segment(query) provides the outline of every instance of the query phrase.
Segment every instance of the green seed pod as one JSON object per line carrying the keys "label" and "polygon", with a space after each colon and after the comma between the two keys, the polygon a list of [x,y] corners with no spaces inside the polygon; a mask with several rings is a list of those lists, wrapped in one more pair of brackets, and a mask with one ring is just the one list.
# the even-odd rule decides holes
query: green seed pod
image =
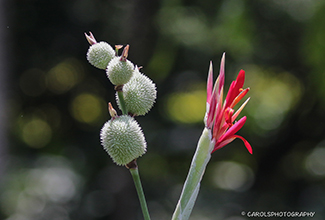
{"label": "green seed pod", "polygon": [[134,71],[134,67],[133,63],[126,59],[124,59],[121,57],[114,57],[109,63],[106,70],[107,76],[113,85],[123,85],[127,83],[130,79],[132,76]]}
{"label": "green seed pod", "polygon": [[125,165],[129,163],[133,160],[143,155],[146,151],[146,142],[142,131],[139,125],[136,120],[132,117],[127,115],[122,115],[122,116],[114,118],[105,123],[101,131],[100,136],[102,145],[107,152],[113,160],[117,165]]}
{"label": "green seed pod", "polygon": [[[155,101],[157,94],[156,87],[152,80],[143,74],[136,68],[134,72],[133,76],[128,83],[123,86],[123,94],[125,102],[126,107],[129,113],[139,116],[144,115],[151,109]],[[119,108],[121,108],[118,96],[116,93],[116,97]]]}
{"label": "green seed pod", "polygon": [[106,69],[108,64],[111,60],[111,59],[115,57],[115,52],[114,50],[108,43],[104,42],[98,42],[100,43],[96,43],[90,46],[87,53],[87,60],[94,66],[100,69]]}

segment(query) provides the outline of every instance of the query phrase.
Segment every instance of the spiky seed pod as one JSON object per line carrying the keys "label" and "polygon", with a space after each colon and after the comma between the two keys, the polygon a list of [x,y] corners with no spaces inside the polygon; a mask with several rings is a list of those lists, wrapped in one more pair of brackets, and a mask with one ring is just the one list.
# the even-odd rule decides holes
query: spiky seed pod
{"label": "spiky seed pod", "polygon": [[107,76],[111,83],[115,85],[123,85],[127,83],[129,81],[133,74],[134,70],[134,64],[128,60],[120,57],[114,57],[109,63],[106,70]]}
{"label": "spiky seed pod", "polygon": [[[123,86],[123,94],[125,102],[126,107],[129,113],[140,116],[141,115],[145,115],[152,107],[155,101],[157,94],[156,87],[152,80],[140,72],[138,68],[135,69],[133,76],[128,83]],[[120,109],[120,104],[119,99],[117,93],[116,95],[117,102]]]}
{"label": "spiky seed pod", "polygon": [[108,43],[104,42],[98,42],[100,43],[96,43],[90,46],[87,53],[87,60],[94,66],[100,69],[106,69],[108,64],[115,56],[115,52],[114,50]]}
{"label": "spiky seed pod", "polygon": [[118,165],[125,165],[137,158],[143,155],[146,151],[146,143],[144,135],[139,125],[136,120],[132,117],[127,115],[122,115],[106,122],[103,127],[100,134],[101,141],[102,145],[114,162]]}

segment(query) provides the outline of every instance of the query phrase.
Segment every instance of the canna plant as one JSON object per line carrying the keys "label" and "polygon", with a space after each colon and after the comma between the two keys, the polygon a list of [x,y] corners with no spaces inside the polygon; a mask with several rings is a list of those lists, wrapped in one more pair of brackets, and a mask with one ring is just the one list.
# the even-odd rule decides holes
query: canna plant
{"label": "canna plant", "polygon": [[205,127],[200,138],[194,155],[192,161],[191,166],[182,190],[180,198],[178,202],[172,218],[174,220],[187,220],[191,213],[197,197],[200,187],[200,183],[212,153],[228,144],[237,138],[243,140],[246,148],[252,155],[252,148],[248,141],[242,137],[236,134],[243,126],[246,121],[246,116],[243,117],[236,122],[235,121],[238,116],[249,100],[249,98],[234,112],[235,105],[246,95],[250,88],[243,89],[245,77],[245,72],[241,69],[236,80],[232,82],[225,100],[223,103],[223,94],[225,75],[225,54],[223,54],[221,62],[219,75],[213,87],[213,72],[212,63],[210,63],[207,84],[207,90],[206,113],[204,119]]}
{"label": "canna plant", "polygon": [[[87,53],[87,59],[89,63],[98,68],[105,70],[108,78],[115,87],[117,104],[123,115],[118,115],[111,103],[108,103],[108,110],[111,117],[103,126],[100,133],[101,144],[112,159],[118,165],[124,166],[129,169],[134,181],[140,202],[143,215],[145,220],[149,220],[150,217],[141,183],[136,160],[146,153],[147,146],[143,132],[135,117],[147,114],[153,106],[155,102],[157,94],[156,87],[152,80],[143,74],[137,66],[127,59],[129,49],[129,45],[125,46],[121,55],[119,56],[117,51],[124,46],[118,45],[115,46],[115,50],[106,42],[97,42],[91,31],[89,35],[85,34],[87,40],[91,45]],[[200,183],[212,153],[228,144],[237,138],[241,139],[251,155],[252,153],[252,148],[248,141],[242,137],[236,134],[243,126],[246,121],[246,116],[242,117],[236,122],[237,118],[249,100],[249,98],[235,111],[235,106],[245,97],[250,88],[243,89],[245,78],[245,72],[241,70],[236,79],[231,84],[225,99],[223,101],[223,95],[225,75],[225,54],[222,55],[219,75],[213,87],[213,71],[211,62],[208,74],[207,89],[206,112],[204,118],[205,127],[199,140],[197,146],[194,156],[177,205],[171,220],[187,220],[192,212],[200,187]]]}
{"label": "canna plant", "polygon": [[117,44],[115,52],[107,42],[97,42],[91,31],[89,35],[85,34],[86,38],[91,45],[87,53],[87,60],[94,66],[100,69],[104,69],[110,82],[115,85],[116,95],[118,106],[122,112],[122,115],[118,115],[111,103],[108,103],[108,110],[111,117],[103,126],[100,133],[101,144],[112,159],[118,165],[125,166],[129,169],[134,181],[139,198],[143,214],[146,220],[150,218],[137,166],[136,159],[146,153],[146,145],[145,137],[140,126],[133,116],[139,115],[145,115],[152,107],[155,101],[157,93],[155,84],[146,76],[140,72],[139,68],[135,66],[132,62],[127,59],[129,48],[129,44],[124,48],[122,54],[118,57],[118,50],[123,47]]}

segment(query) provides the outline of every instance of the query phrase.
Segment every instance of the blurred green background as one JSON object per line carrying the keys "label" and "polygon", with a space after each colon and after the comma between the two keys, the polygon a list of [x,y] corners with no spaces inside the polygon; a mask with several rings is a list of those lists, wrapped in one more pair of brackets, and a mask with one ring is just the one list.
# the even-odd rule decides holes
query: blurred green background
{"label": "blurred green background", "polygon": [[250,87],[250,101],[241,115],[248,118],[247,123],[239,133],[251,143],[254,153],[250,155],[240,140],[236,140],[226,147],[214,153],[202,182],[200,193],[190,220],[244,220],[249,218],[241,215],[241,211],[312,211],[316,213],[313,219],[321,220],[325,214],[325,97],[325,2],[321,0],[203,0],[162,0],[158,1],[146,0],[46,0],[1,1],[0,18],[0,84],[1,89],[0,104],[0,219],[13,220],[120,220],[143,219],[135,190],[129,170],[115,165],[100,145],[99,132],[103,124],[110,118],[107,109],[107,103],[111,101],[116,109],[114,90],[103,70],[96,69],[87,62],[86,55],[89,45],[83,33],[91,31],[98,41],[106,41],[112,45],[121,44],[130,44],[129,59],[139,66],[143,66],[142,71],[156,83],[158,90],[157,102],[147,116],[137,118],[144,131],[148,145],[148,153],[137,160],[152,220],[170,219],[178,199],[199,137],[203,128],[203,118],[205,110],[205,87],[209,63],[213,60],[216,78],[222,53],[226,51],[226,90],[242,68],[246,71],[245,87]]}

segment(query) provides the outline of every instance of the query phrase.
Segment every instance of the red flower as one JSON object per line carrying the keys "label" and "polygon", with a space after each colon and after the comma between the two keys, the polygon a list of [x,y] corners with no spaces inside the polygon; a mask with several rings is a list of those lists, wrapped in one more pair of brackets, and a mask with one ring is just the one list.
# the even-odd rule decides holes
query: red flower
{"label": "red flower", "polygon": [[208,129],[212,129],[212,140],[216,141],[212,153],[217,150],[223,147],[233,141],[234,139],[239,138],[243,141],[248,151],[252,154],[252,148],[248,141],[235,133],[240,130],[246,121],[246,116],[243,117],[236,122],[235,121],[237,117],[249,100],[249,98],[242,104],[235,113],[234,106],[246,95],[250,88],[243,89],[245,78],[245,70],[240,70],[236,80],[231,83],[228,93],[224,102],[223,101],[223,92],[225,76],[224,73],[225,59],[225,55],[224,53],[221,62],[219,75],[213,88],[213,76],[212,63],[210,63],[210,66],[207,84],[207,107],[205,120],[205,124]]}

